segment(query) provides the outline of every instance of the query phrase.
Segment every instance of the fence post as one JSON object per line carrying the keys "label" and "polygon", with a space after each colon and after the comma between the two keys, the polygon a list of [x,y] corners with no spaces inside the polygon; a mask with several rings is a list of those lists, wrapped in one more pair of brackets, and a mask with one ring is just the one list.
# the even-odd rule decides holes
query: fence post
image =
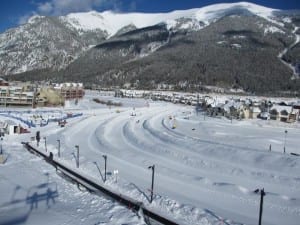
{"label": "fence post", "polygon": [[79,167],[79,145],[75,145],[75,147],[77,150],[77,156],[76,165],[78,169]]}

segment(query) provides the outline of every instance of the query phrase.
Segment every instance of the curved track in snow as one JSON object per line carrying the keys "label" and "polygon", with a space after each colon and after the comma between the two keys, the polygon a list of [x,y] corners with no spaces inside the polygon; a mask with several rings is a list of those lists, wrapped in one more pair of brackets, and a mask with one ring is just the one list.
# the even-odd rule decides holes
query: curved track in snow
{"label": "curved track in snow", "polygon": [[[242,125],[238,122],[232,124],[228,121],[208,118],[204,120],[191,114],[190,120],[184,119],[184,111],[193,109],[170,104],[135,109],[136,116],[131,116],[132,109],[126,108],[119,113],[105,109],[95,110],[94,114],[76,120],[54,134],[49,134],[52,139],[59,137],[63,140],[62,154],[65,159],[75,162],[74,145],[81,143],[80,148],[80,163],[84,169],[89,171],[100,179],[99,170],[103,169],[103,154],[108,156],[108,177],[113,179],[112,171],[118,169],[120,179],[127,182],[145,196],[150,194],[148,190],[151,184],[151,171],[147,168],[154,163],[156,167],[154,207],[158,205],[163,208],[163,204],[167,204],[164,199],[168,198],[176,201],[180,206],[176,208],[183,214],[186,209],[201,209],[238,223],[253,224],[257,223],[259,202],[259,196],[252,191],[264,187],[267,194],[264,205],[264,224],[297,224],[300,218],[300,178],[299,174],[300,164],[300,158],[281,153],[282,143],[282,132],[270,127],[260,127],[248,124]],[[199,211],[198,217],[194,215],[185,219],[194,224],[200,223],[199,217],[203,211]],[[278,140],[272,152],[267,151],[269,140]],[[300,132],[295,129],[294,134],[290,134],[292,144]],[[173,124],[176,123],[176,128],[172,130]]]}

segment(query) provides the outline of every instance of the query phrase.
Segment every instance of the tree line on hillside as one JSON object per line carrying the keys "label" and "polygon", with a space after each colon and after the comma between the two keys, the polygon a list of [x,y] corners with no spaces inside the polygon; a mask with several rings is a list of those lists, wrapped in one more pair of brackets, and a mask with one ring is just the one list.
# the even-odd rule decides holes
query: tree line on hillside
{"label": "tree line on hillside", "polygon": [[[288,95],[299,96],[300,80],[291,80],[292,71],[279,60],[278,53],[294,41],[292,35],[285,35],[292,31],[287,28],[281,28],[287,33],[266,33],[265,29],[270,23],[258,17],[253,16],[249,17],[226,17],[197,32],[183,31],[169,31],[163,26],[156,26],[146,29],[130,31],[103,43],[91,49],[72,63],[65,69],[58,71],[45,70],[29,72],[11,77],[17,78],[24,76],[28,80],[38,80],[42,79],[57,82],[67,81],[82,82],[89,86],[96,84],[103,86],[117,86],[122,87],[129,84],[132,88],[145,89],[156,89],[158,84],[167,84],[175,90],[190,91],[204,91],[207,85],[217,86],[229,89],[242,89],[249,93],[255,94],[278,95]],[[298,44],[285,55],[296,61],[300,60],[299,47]],[[152,54],[149,49],[154,44],[161,46]],[[142,52],[150,52],[145,57]]]}

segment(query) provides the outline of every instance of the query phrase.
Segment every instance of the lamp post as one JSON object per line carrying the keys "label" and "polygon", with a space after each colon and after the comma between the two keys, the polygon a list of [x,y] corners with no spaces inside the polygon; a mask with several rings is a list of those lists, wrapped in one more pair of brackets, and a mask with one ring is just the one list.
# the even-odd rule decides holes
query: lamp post
{"label": "lamp post", "polygon": [[107,161],[107,155],[102,155],[103,159],[104,157],[105,165],[105,169],[104,178],[104,182],[106,182],[106,175]]}
{"label": "lamp post", "polygon": [[150,203],[152,203],[153,197],[154,182],[154,175],[155,169],[155,165],[151,165],[153,166],[149,166],[148,169],[152,169],[152,177],[151,192]]}
{"label": "lamp post", "polygon": [[286,137],[288,132],[289,131],[285,130],[284,144],[284,154],[286,151]]}
{"label": "lamp post", "polygon": [[[263,208],[263,199],[266,194],[264,191],[264,188],[260,190],[260,202],[259,217],[259,223],[257,224],[261,225],[262,218]],[[257,188],[257,192],[259,191]]]}
{"label": "lamp post", "polygon": [[45,137],[43,137],[45,145],[45,150],[47,153],[47,138]]}
{"label": "lamp post", "polygon": [[76,167],[79,168],[79,145],[75,145],[75,147],[77,150],[77,154]]}
{"label": "lamp post", "polygon": [[60,159],[60,139],[57,140],[58,144],[58,156]]}

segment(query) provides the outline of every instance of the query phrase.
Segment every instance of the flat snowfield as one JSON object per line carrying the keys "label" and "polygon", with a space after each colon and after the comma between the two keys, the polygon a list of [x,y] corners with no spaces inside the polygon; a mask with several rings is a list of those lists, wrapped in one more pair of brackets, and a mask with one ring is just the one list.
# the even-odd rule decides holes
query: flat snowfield
{"label": "flat snowfield", "polygon": [[[167,216],[180,224],[257,224],[259,216],[260,193],[254,190],[264,188],[265,193],[263,206],[262,225],[298,225],[300,220],[300,157],[290,153],[300,154],[300,123],[288,124],[274,121],[252,120],[232,121],[225,118],[212,118],[196,113],[194,107],[139,99],[118,99],[89,92],[78,105],[68,104],[62,110],[84,114],[80,117],[68,119],[65,127],[60,127],[55,123],[50,123],[44,127],[31,128],[31,134],[6,136],[3,141],[4,152],[8,157],[6,163],[0,166],[0,224],[15,224],[19,221],[25,224],[63,224],[144,224],[143,220],[131,211],[110,200],[81,191],[74,185],[59,177],[53,169],[42,160],[24,150],[20,145],[20,141],[29,141],[38,129],[41,133],[42,138],[38,148],[45,153],[45,137],[48,152],[52,151],[57,159],[59,139],[61,155],[60,161],[74,169],[77,151],[75,145],[79,145],[80,159],[80,171],[96,180],[106,187],[120,192],[144,203],[148,207],[161,214]],[[91,101],[94,97],[123,102],[121,107],[108,107]],[[155,164],[154,189],[153,202],[149,204],[152,170],[147,168]],[[107,182],[104,184],[104,160],[103,155],[107,155]],[[31,142],[36,147],[36,141]]]}

